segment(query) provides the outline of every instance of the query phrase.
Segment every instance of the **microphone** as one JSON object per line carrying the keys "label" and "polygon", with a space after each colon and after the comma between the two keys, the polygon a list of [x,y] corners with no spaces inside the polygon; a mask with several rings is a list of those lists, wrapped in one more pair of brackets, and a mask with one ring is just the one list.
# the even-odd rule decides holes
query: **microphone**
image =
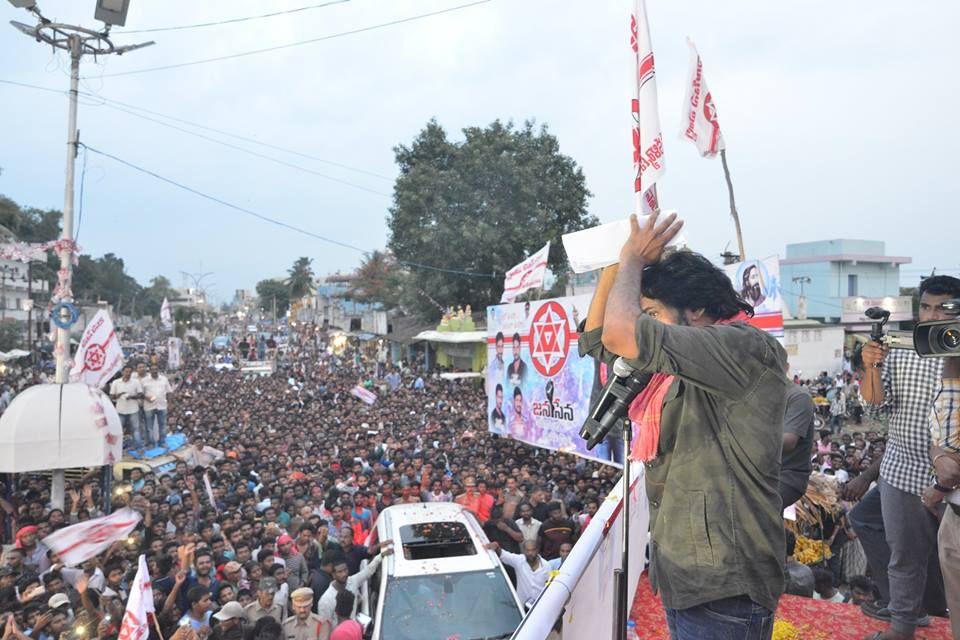
{"label": "microphone", "polygon": [[584,423],[580,431],[580,436],[587,441],[587,449],[591,450],[608,435],[611,429],[627,416],[629,406],[650,381],[651,374],[641,374],[628,364],[624,358],[618,357],[612,368],[612,372],[591,411],[589,417]]}

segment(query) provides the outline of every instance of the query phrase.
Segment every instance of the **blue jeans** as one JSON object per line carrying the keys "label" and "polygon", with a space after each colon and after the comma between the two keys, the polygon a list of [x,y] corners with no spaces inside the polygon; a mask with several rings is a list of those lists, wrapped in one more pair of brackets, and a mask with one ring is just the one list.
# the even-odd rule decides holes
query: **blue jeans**
{"label": "blue jeans", "polygon": [[[145,410],[145,423],[146,437],[149,444],[156,445],[163,445],[167,433],[167,411],[163,409]],[[157,436],[154,440],[154,420],[156,420],[157,428],[156,432]]]}
{"label": "blue jeans", "polygon": [[753,602],[748,596],[743,595],[710,602],[686,609],[666,609],[666,617],[670,634],[672,640],[769,640],[773,634],[774,612]]}
{"label": "blue jeans", "polygon": [[119,414],[123,431],[130,434],[133,439],[135,449],[139,449],[143,447],[143,439],[141,431],[141,425],[139,411],[138,412],[127,414]]}

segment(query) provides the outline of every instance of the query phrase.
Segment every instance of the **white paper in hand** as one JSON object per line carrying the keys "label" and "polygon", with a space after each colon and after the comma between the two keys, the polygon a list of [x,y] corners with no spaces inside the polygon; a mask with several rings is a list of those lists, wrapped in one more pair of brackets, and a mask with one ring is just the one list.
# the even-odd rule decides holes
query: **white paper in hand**
{"label": "white paper in hand", "polygon": [[[571,269],[576,273],[584,273],[618,263],[620,252],[630,233],[630,219],[626,219],[563,235],[562,240]],[[678,234],[668,245],[674,247],[686,247],[686,242],[682,234]],[[671,210],[662,210],[660,216],[662,218],[676,212]],[[642,226],[648,216],[641,216],[638,220]]]}

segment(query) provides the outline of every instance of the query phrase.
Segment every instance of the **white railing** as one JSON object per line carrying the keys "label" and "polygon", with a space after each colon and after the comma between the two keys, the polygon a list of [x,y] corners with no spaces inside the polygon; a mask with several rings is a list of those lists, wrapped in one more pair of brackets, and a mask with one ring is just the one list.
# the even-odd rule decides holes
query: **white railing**
{"label": "white railing", "polygon": [[[614,570],[619,568],[621,560],[621,541],[623,480],[621,479],[582,534],[557,574],[544,590],[512,636],[512,640],[545,640],[562,615],[561,639],[568,640],[583,639],[604,640],[612,637],[615,620],[614,612],[616,593]],[[643,481],[644,467],[636,463],[632,468],[633,483],[630,498],[630,557],[628,601],[633,602],[638,582],[644,566],[648,536],[649,510]]]}

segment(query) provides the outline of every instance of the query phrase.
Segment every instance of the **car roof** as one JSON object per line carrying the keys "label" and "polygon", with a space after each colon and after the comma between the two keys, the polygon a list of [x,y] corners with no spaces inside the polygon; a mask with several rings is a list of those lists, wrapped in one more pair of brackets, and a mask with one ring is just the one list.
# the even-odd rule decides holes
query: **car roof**
{"label": "car roof", "polygon": [[[439,503],[420,503],[393,505],[384,510],[378,518],[378,535],[380,540],[394,540],[395,553],[386,558],[387,573],[395,577],[491,570],[497,569],[498,563],[495,553],[486,549],[485,545],[489,542],[475,516],[461,505],[443,502]],[[402,541],[410,536],[409,527],[437,522],[457,523],[465,529],[476,550],[474,554],[416,560],[405,558]]]}

